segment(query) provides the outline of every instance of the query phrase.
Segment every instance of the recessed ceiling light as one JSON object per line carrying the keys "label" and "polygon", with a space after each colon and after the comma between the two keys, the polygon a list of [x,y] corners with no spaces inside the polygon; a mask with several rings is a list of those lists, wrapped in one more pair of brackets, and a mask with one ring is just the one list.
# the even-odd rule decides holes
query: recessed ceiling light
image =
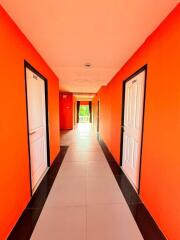
{"label": "recessed ceiling light", "polygon": [[87,68],[90,68],[92,66],[91,63],[86,63],[83,65]]}

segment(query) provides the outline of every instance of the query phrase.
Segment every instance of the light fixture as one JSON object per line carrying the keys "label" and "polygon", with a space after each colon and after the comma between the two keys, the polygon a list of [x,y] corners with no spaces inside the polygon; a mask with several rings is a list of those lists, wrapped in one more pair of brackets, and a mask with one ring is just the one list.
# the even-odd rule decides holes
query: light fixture
{"label": "light fixture", "polygon": [[92,66],[91,63],[86,63],[83,65],[87,68],[90,68]]}

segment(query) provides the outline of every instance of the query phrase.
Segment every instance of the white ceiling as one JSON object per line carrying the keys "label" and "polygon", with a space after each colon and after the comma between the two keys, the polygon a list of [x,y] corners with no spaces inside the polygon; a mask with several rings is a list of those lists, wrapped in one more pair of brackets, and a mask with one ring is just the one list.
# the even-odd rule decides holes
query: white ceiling
{"label": "white ceiling", "polygon": [[77,101],[92,101],[92,100],[95,96],[97,94],[91,93],[75,93],[73,94]]}
{"label": "white ceiling", "polygon": [[[82,0],[0,0],[1,4],[13,19],[22,31],[32,43],[60,79],[60,89],[73,92],[96,92],[102,85],[106,85],[120,68],[145,40],[150,34],[170,12],[179,1],[175,0],[89,0],[91,1]],[[84,66],[85,63],[91,63],[93,67],[86,69]]]}

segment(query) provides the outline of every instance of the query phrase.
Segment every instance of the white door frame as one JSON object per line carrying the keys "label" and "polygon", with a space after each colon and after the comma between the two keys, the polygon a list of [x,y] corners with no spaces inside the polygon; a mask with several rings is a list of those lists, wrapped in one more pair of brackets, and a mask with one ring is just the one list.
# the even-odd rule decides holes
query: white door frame
{"label": "white door frame", "polygon": [[140,159],[139,176],[139,182],[137,191],[139,195],[140,189],[141,172],[142,154],[143,139],[144,125],[144,121],[145,105],[146,93],[146,89],[147,71],[147,64],[145,65],[130,76],[125,80],[123,82],[122,102],[122,108],[121,123],[120,136],[121,134],[120,149],[120,166],[122,170],[123,158],[123,129],[124,123],[125,105],[125,91],[126,83],[139,74],[144,71],[145,71],[144,91],[143,109],[142,124],[141,142],[140,153]]}
{"label": "white door frame", "polygon": [[41,74],[31,65],[26,61],[24,61],[24,65],[25,79],[25,84],[26,102],[26,108],[27,126],[27,133],[28,145],[29,163],[29,170],[30,188],[31,196],[32,196],[34,192],[33,191],[32,185],[31,172],[31,162],[30,147],[29,132],[29,128],[28,111],[28,104],[27,87],[27,82],[26,73],[26,69],[28,69],[41,78],[45,85],[45,105],[46,129],[46,133],[47,155],[47,169],[50,165],[50,156],[49,139],[49,129],[48,112],[48,86],[47,79]]}

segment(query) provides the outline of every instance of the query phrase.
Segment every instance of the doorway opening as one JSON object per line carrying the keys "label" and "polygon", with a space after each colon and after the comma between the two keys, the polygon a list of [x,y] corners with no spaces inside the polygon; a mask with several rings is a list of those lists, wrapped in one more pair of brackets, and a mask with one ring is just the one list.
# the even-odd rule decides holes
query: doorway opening
{"label": "doorway opening", "polygon": [[145,65],[126,80],[123,83],[123,99],[122,110],[121,133],[121,150],[120,163],[122,169],[130,181],[137,192],[139,192],[140,187],[141,165],[142,146],[143,138],[143,129],[144,117],[145,101],[146,79],[147,65]]}
{"label": "doorway opening", "polygon": [[90,116],[89,105],[80,105],[79,114],[79,123],[89,123],[90,121]]}
{"label": "doorway opening", "polygon": [[92,121],[92,102],[90,101],[77,101],[77,123],[91,123]]}
{"label": "doorway opening", "polygon": [[28,136],[29,160],[30,176],[31,194],[33,194],[41,181],[47,170],[50,165],[49,150],[49,141],[48,120],[47,87],[47,80],[36,70],[28,63],[25,60],[25,75],[26,97],[27,116]]}

